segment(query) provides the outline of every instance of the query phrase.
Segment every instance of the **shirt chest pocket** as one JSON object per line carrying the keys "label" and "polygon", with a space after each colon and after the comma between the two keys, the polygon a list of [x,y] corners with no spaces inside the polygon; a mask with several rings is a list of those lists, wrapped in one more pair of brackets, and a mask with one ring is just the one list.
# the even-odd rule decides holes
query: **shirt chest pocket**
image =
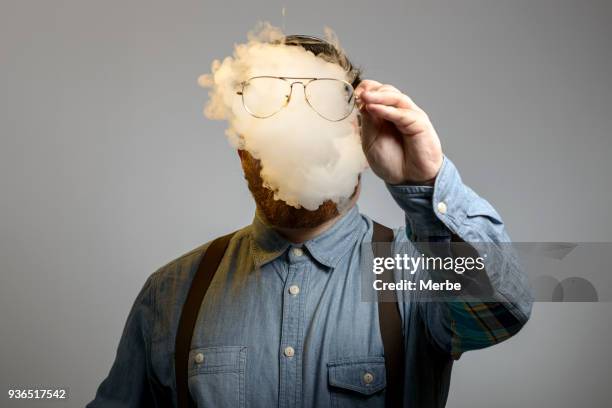
{"label": "shirt chest pocket", "polygon": [[385,401],[384,391],[386,384],[385,362],[384,357],[364,357],[362,358],[355,358],[335,360],[328,363],[328,380],[331,397],[331,406],[335,408],[354,407],[384,407]]}
{"label": "shirt chest pocket", "polygon": [[246,407],[245,400],[245,375],[247,352],[247,348],[240,346],[218,346],[214,347],[195,348],[190,351],[189,356],[188,380],[190,392],[198,407],[233,408]]}

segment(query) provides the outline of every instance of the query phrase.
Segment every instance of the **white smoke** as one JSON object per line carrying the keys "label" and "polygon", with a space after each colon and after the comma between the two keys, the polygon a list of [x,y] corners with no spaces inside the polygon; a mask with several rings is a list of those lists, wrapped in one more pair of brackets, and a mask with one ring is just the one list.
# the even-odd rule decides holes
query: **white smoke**
{"label": "white smoke", "polygon": [[[238,149],[244,149],[261,162],[262,168],[261,174],[265,186],[274,192],[274,197],[292,206],[315,210],[326,200],[332,200],[341,208],[345,205],[357,184],[359,175],[368,165],[362,150],[359,129],[356,124],[357,108],[346,119],[336,122],[328,121],[317,114],[306,102],[302,86],[295,83],[289,104],[269,118],[256,118],[246,111],[238,94],[241,82],[255,76],[312,77],[326,77],[352,81],[347,72],[337,64],[328,62],[299,46],[270,43],[285,36],[280,30],[268,24],[263,24],[249,34],[247,43],[235,45],[233,56],[212,62],[211,73],[199,77],[199,85],[210,89],[208,102],[204,111],[207,118],[227,120],[229,125],[226,134],[231,144]],[[329,29],[326,33],[326,39],[337,46],[337,40]],[[331,96],[325,100],[334,100]]]}

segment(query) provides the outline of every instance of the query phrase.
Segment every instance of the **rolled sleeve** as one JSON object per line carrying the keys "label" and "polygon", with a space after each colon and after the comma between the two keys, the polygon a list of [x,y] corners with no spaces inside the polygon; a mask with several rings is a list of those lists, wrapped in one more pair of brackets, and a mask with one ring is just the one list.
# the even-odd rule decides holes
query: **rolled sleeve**
{"label": "rolled sleeve", "polygon": [[403,209],[406,219],[406,231],[410,239],[414,241],[428,241],[448,237],[453,233],[458,232],[467,215],[469,209],[477,195],[463,184],[459,173],[451,160],[444,156],[442,165],[433,186],[397,185],[386,184],[387,188],[398,205]]}
{"label": "rolled sleeve", "polygon": [[442,242],[461,241],[472,244],[486,243],[489,251],[486,263],[486,279],[492,286],[494,293],[490,301],[476,302],[455,302],[443,303],[431,302],[419,304],[422,313],[436,342],[457,357],[464,351],[486,347],[503,341],[519,331],[530,316],[533,299],[527,278],[510,244],[500,245],[511,242],[501,217],[491,204],[465,185],[452,161],[445,157],[433,186],[386,185],[393,198],[405,213],[407,238],[414,242]]}

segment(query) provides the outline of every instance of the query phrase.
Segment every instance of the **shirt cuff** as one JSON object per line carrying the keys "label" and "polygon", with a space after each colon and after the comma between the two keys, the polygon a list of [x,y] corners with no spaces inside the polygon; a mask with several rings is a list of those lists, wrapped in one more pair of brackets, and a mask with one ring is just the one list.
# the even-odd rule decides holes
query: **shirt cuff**
{"label": "shirt cuff", "polygon": [[429,240],[434,237],[444,238],[456,233],[465,218],[470,200],[469,193],[463,184],[460,176],[455,166],[445,155],[442,164],[433,186],[405,185],[393,185],[385,183],[387,188],[398,205],[403,209],[406,219],[407,234],[413,240]]}

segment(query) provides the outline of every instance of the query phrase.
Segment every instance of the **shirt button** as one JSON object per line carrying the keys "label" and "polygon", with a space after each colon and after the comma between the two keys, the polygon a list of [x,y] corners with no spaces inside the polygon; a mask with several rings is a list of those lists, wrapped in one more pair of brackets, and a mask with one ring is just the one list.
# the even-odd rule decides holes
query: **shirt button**
{"label": "shirt button", "polygon": [[439,213],[444,214],[447,212],[447,206],[445,202],[441,201],[437,204],[437,209]]}
{"label": "shirt button", "polygon": [[204,355],[201,353],[197,353],[194,357],[195,362],[199,364],[203,362],[204,360]]}
{"label": "shirt button", "polygon": [[292,253],[297,257],[301,257],[304,253],[302,249],[298,247],[294,247],[292,250]]}
{"label": "shirt button", "polygon": [[295,295],[299,294],[300,290],[300,289],[297,285],[293,285],[289,287],[289,293],[293,295]]}
{"label": "shirt button", "polygon": [[289,346],[284,349],[284,353],[286,357],[293,357],[295,353],[295,350],[290,346]]}
{"label": "shirt button", "polygon": [[363,380],[365,384],[370,384],[372,383],[374,379],[374,375],[372,373],[368,372],[366,372],[363,376]]}

